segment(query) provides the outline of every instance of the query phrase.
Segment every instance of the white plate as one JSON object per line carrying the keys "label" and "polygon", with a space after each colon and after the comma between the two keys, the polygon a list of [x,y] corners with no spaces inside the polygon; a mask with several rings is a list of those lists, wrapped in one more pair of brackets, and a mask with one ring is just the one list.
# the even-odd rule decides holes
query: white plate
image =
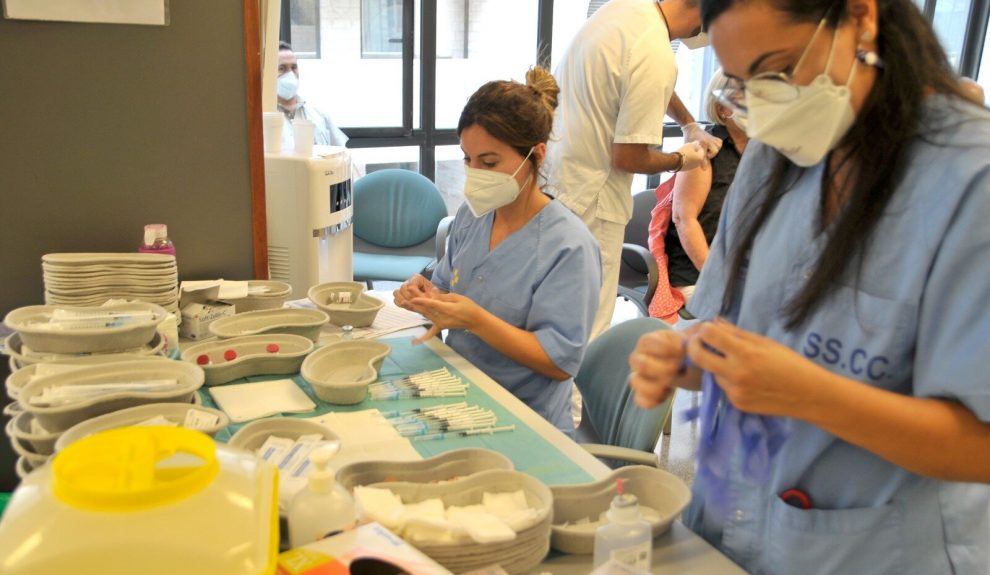
{"label": "white plate", "polygon": [[90,265],[97,264],[111,265],[132,264],[149,266],[153,265],[164,266],[175,264],[175,256],[166,254],[122,253],[50,253],[42,256],[43,263],[58,264],[66,266]]}

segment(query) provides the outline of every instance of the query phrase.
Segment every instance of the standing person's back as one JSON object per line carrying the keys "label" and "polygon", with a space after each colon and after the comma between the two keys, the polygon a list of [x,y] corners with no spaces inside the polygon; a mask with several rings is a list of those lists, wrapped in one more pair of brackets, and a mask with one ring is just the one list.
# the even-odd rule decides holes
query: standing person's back
{"label": "standing person's back", "polygon": [[550,179],[558,189],[558,199],[578,214],[584,213],[596,201],[598,218],[624,225],[632,214],[630,189],[634,173],[611,169],[613,143],[661,144],[666,103],[671,98],[677,74],[676,65],[667,30],[653,0],[611,0],[599,9],[580,30],[555,71],[555,75],[561,87],[561,104],[555,119],[553,135],[556,139],[549,148]]}
{"label": "standing person's back", "polygon": [[[602,289],[592,335],[597,336],[610,325],[616,298],[620,258],[625,226],[632,214],[631,184],[634,173],[692,170],[718,151],[721,142],[703,131],[674,93],[677,71],[670,40],[696,36],[700,30],[699,0],[612,0],[599,9],[579,31],[556,70],[561,96],[548,155],[550,185],[557,190],[559,200],[581,218],[599,243],[602,257]],[[705,145],[690,142],[671,154],[656,150],[662,142],[664,116],[669,113],[683,128],[689,142],[697,139]]]}

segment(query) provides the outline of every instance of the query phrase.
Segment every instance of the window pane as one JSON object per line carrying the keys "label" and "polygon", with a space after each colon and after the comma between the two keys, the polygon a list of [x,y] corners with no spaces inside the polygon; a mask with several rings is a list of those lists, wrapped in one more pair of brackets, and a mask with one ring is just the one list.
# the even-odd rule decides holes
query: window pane
{"label": "window pane", "polygon": [[291,43],[298,58],[314,58],[319,57],[319,0],[290,0],[290,27]]}
{"label": "window pane", "polygon": [[362,57],[396,57],[401,58],[402,46],[402,10],[403,0],[361,0]]}
{"label": "window pane", "polygon": [[463,190],[465,179],[464,154],[458,145],[448,146],[436,146],[436,184],[442,195],[450,215],[454,215],[464,201]]}
{"label": "window pane", "polygon": [[948,56],[951,65],[958,70],[963,43],[966,31],[971,0],[939,0],[936,4],[933,26],[941,43]]}
{"label": "window pane", "polygon": [[339,127],[393,127],[402,125],[402,81],[401,58],[362,58],[362,2],[350,0],[320,0],[320,56],[315,59],[299,60],[301,96],[328,114]]}
{"label": "window pane", "polygon": [[[501,79],[524,81],[526,69],[535,64],[537,25],[536,3],[530,0],[438,0],[438,19],[445,13],[448,22],[438,22],[438,29],[452,27],[458,18],[467,18],[465,57],[442,58],[437,60],[436,124],[438,128],[454,128],[464,105],[471,94],[486,81]],[[445,10],[439,10],[439,4],[446,4]],[[453,34],[450,40],[456,43]]]}
{"label": "window pane", "polygon": [[415,146],[405,147],[357,148],[349,150],[353,163],[357,166],[358,174],[366,174],[383,169],[392,168],[404,169],[419,172],[419,148]]}
{"label": "window pane", "polygon": [[978,72],[977,81],[984,89],[985,93],[990,93],[990,33],[984,39],[984,44],[980,66]]}

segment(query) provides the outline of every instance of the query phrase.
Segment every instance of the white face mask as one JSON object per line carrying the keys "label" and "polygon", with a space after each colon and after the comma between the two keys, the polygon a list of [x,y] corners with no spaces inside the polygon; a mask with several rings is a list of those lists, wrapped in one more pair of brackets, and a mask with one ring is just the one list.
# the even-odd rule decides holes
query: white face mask
{"label": "white face mask", "polygon": [[727,120],[735,124],[738,128],[744,132],[747,132],[747,128],[748,124],[747,117],[739,113],[733,113]]}
{"label": "white face mask", "polygon": [[711,44],[706,32],[702,32],[694,36],[687,38],[680,39],[681,44],[691,50],[705,47]]}
{"label": "white face mask", "polygon": [[[856,69],[855,58],[845,86],[835,85],[828,74],[832,64],[838,33],[836,29],[825,71],[806,86],[793,86],[797,91],[796,97],[785,102],[772,101],[756,95],[760,90],[746,89],[746,112],[747,135],[774,148],[798,166],[807,167],[818,164],[849,130],[856,118],[851,104],[849,87]],[[806,54],[807,50],[795,68],[799,68]],[[825,24],[823,19],[818,30]]]}
{"label": "white face mask", "polygon": [[521,188],[514,177],[525,164],[532,153],[532,147],[520,165],[511,175],[501,172],[476,168],[466,167],[466,177],[464,193],[467,204],[472,213],[478,219],[493,210],[511,203],[518,197]]}
{"label": "white face mask", "polygon": [[287,72],[278,77],[277,82],[277,95],[284,100],[292,100],[297,94],[299,84],[299,80],[295,73],[291,72]]}

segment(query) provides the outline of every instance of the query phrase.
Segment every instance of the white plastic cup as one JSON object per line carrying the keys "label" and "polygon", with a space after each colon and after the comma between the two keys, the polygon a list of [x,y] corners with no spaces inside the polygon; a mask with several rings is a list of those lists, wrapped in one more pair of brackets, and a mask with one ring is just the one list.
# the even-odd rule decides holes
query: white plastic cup
{"label": "white plastic cup", "polygon": [[265,112],[263,116],[265,152],[270,153],[277,153],[281,152],[282,146],[282,134],[284,119],[282,112]]}
{"label": "white plastic cup", "polygon": [[294,119],[292,124],[294,139],[294,148],[296,154],[308,157],[312,157],[315,133],[315,124],[305,119]]}

